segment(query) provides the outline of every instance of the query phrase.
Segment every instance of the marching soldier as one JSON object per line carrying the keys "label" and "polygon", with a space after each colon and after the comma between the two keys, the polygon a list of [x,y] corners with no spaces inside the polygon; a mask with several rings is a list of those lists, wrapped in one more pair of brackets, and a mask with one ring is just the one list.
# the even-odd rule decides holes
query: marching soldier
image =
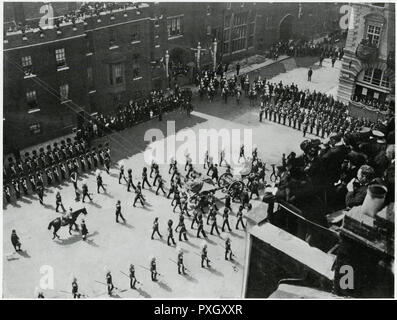
{"label": "marching soldier", "polygon": [[90,152],[86,152],[85,157],[87,161],[87,164],[88,170],[92,170],[92,169],[94,165],[93,166],[93,161],[91,155],[91,153]]}
{"label": "marching soldier", "polygon": [[155,175],[153,182],[153,186],[156,186],[156,183],[161,175],[160,176],[159,168],[157,167],[154,169]]}
{"label": "marching soldier", "polygon": [[110,159],[107,155],[106,153],[104,160],[104,166],[107,173],[108,174],[110,175]]}
{"label": "marching soldier", "polygon": [[181,213],[182,213],[186,214],[189,218],[190,216],[190,215],[188,211],[188,202],[187,198],[182,198],[181,203],[181,208],[182,206]]}
{"label": "marching soldier", "polygon": [[227,166],[227,163],[225,157],[225,149],[222,149],[220,153],[220,156],[219,167],[221,167],[223,162],[225,162]]}
{"label": "marching soldier", "polygon": [[156,175],[156,177],[158,181],[158,187],[156,191],[156,195],[158,195],[159,190],[161,190],[165,196],[166,194],[166,193],[163,187],[164,185],[164,180],[163,180],[161,175],[159,173],[157,177]]}
{"label": "marching soldier", "polygon": [[227,237],[225,243],[225,260],[228,260],[228,256],[229,254],[229,259],[232,260],[234,259],[232,258],[233,254],[231,248],[231,241],[229,237]]}
{"label": "marching soldier", "polygon": [[168,230],[167,245],[170,246],[170,240],[172,241],[173,245],[176,245],[173,235],[173,230],[172,226],[173,222],[170,218],[170,220],[168,220]]}
{"label": "marching soldier", "polygon": [[182,226],[184,223],[184,217],[182,211],[179,216],[179,220],[178,224],[175,229],[175,232],[177,232],[179,227],[183,227]]}
{"label": "marching soldier", "polygon": [[175,192],[177,188],[175,185],[175,184],[173,180],[171,180],[170,183],[170,187],[169,192],[167,196],[168,199],[170,195],[174,193],[175,193]]}
{"label": "marching soldier", "polygon": [[186,173],[186,178],[189,179],[189,178],[192,173],[194,173],[194,171],[193,164],[191,163],[189,163],[188,168],[187,175]]}
{"label": "marching soldier", "polygon": [[203,219],[200,219],[198,222],[197,237],[198,238],[200,238],[200,232],[206,239],[207,237],[207,236],[204,230],[203,223]]}
{"label": "marching soldier", "polygon": [[158,164],[153,160],[151,164],[151,169],[149,177],[152,178],[153,171],[155,173],[156,173],[156,169],[158,169]]}
{"label": "marching soldier", "polygon": [[230,233],[232,231],[230,227],[229,220],[229,209],[226,207],[225,207],[223,215],[223,221],[222,228],[222,232],[224,232],[225,226],[227,226],[229,230]]}
{"label": "marching soldier", "polygon": [[142,194],[141,185],[139,181],[135,189],[135,193],[136,193],[134,200],[133,206],[135,207],[136,202],[139,200],[140,200],[141,205],[144,206],[144,202],[145,200]]}
{"label": "marching soldier", "polygon": [[244,229],[247,227],[244,225],[243,218],[243,214],[242,209],[243,211],[243,206],[240,206],[238,211],[237,213],[237,217],[236,230],[240,229],[238,227],[241,222],[241,224]]}
{"label": "marching soldier", "polygon": [[113,292],[114,286],[112,280],[112,276],[110,271],[108,270],[106,274],[106,279],[108,294],[110,297],[112,294],[112,290]]}
{"label": "marching soldier", "polygon": [[212,236],[214,229],[217,233],[219,237],[220,233],[217,225],[217,212],[214,210],[211,218],[212,222],[210,234],[211,234]]}
{"label": "marching soldier", "polygon": [[83,172],[87,171],[86,170],[85,158],[84,155],[80,155],[79,158],[81,166],[82,173]]}
{"label": "marching soldier", "polygon": [[174,198],[171,203],[172,206],[174,201],[175,201],[175,204],[173,210],[174,213],[176,208],[178,205],[182,214],[182,209],[180,196],[179,191],[176,191],[174,194]]}
{"label": "marching soldier", "polygon": [[133,187],[134,191],[136,188],[133,182],[132,173],[132,169],[128,169],[128,177],[127,188],[127,192],[131,191],[130,190],[130,187]]}
{"label": "marching soldier", "polygon": [[157,281],[157,274],[156,259],[154,256],[151,260],[150,264],[151,278],[152,281]]}
{"label": "marching soldier", "polygon": [[85,201],[85,197],[88,197],[90,201],[92,201],[92,197],[91,199],[90,195],[88,191],[88,187],[87,184],[84,183],[82,186],[82,193],[83,195],[82,200],[83,204]]}
{"label": "marching soldier", "polygon": [[182,222],[180,231],[179,232],[179,240],[180,242],[183,241],[182,238],[182,235],[185,241],[188,241],[187,234],[186,226],[185,226],[184,222]]}
{"label": "marching soldier", "polygon": [[126,221],[121,212],[121,202],[119,199],[116,204],[116,210],[115,214],[116,216],[116,223],[119,223],[119,217],[123,220],[124,224]]}
{"label": "marching soldier", "polygon": [[61,182],[58,172],[57,167],[54,165],[52,168],[52,174],[56,183],[60,183]]}
{"label": "marching soldier", "polygon": [[86,226],[85,221],[86,220],[82,219],[81,223],[80,227],[81,225],[81,230],[82,238],[85,242],[86,239],[88,234],[88,230]]}
{"label": "marching soldier", "polygon": [[63,205],[61,196],[59,190],[56,194],[56,212],[58,212],[59,205],[62,208],[63,212],[66,212],[66,210]]}
{"label": "marching soldier", "polygon": [[102,188],[105,193],[106,191],[106,189],[104,187],[102,178],[100,172],[97,173],[97,179],[96,177],[97,183],[97,191],[98,195],[100,192],[100,188]]}
{"label": "marching soldier", "polygon": [[170,160],[170,162],[168,174],[171,174],[172,169],[174,172],[177,167],[177,161],[172,157]]}
{"label": "marching soldier", "polygon": [[210,268],[210,261],[208,257],[207,248],[207,244],[205,244],[202,246],[201,257],[201,267],[205,269],[204,262],[206,262],[207,268]]}
{"label": "marching soldier", "polygon": [[135,275],[135,269],[133,264],[130,264],[129,272],[130,282],[130,288],[132,289],[136,289],[135,286],[135,285],[137,281]]}
{"label": "marching soldier", "polygon": [[189,153],[188,152],[185,156],[186,160],[184,170],[185,172],[186,170],[192,162],[192,160]]}
{"label": "marching soldier", "polygon": [[124,165],[120,165],[119,173],[119,177],[118,180],[119,184],[121,184],[121,180],[122,178],[128,183],[125,177],[124,172]]}
{"label": "marching soldier", "polygon": [[11,242],[16,252],[17,250],[17,252],[21,251],[21,245],[20,240],[16,233],[16,230],[12,230],[11,238]]}
{"label": "marching soldier", "polygon": [[151,237],[152,241],[154,239],[154,235],[156,232],[161,239],[162,237],[162,236],[159,231],[158,217],[156,217],[153,223],[153,229]]}
{"label": "marching soldier", "polygon": [[229,194],[227,194],[225,198],[225,208],[230,209],[228,210],[232,211],[231,204],[231,198]]}
{"label": "marching soldier", "polygon": [[146,183],[149,187],[150,189],[151,187],[151,186],[147,178],[147,169],[148,168],[144,167],[142,173],[142,189],[146,188],[145,187],[145,181]]}
{"label": "marching soldier", "polygon": [[184,263],[183,260],[183,253],[182,249],[179,249],[178,256],[177,264],[178,266],[178,274],[182,274],[181,273],[184,275],[186,274],[185,269]]}
{"label": "marching soldier", "polygon": [[212,172],[211,179],[215,179],[216,183],[217,182],[219,178],[218,173],[218,166],[216,163],[212,168]]}
{"label": "marching soldier", "polygon": [[50,187],[51,186],[53,182],[53,177],[52,170],[49,168],[47,168],[45,172],[46,172],[46,175],[47,183]]}

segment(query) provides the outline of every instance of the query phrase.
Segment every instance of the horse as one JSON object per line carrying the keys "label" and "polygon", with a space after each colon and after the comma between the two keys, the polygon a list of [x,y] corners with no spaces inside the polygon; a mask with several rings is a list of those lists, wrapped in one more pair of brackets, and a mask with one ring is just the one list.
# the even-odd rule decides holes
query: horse
{"label": "horse", "polygon": [[57,232],[62,226],[66,226],[69,225],[69,234],[71,235],[72,226],[74,225],[77,232],[78,228],[78,227],[75,221],[76,221],[77,218],[82,212],[85,216],[87,213],[86,207],[78,210],[71,213],[71,218],[69,217],[59,217],[51,221],[48,226],[48,230],[51,230],[51,227],[54,227],[53,236],[52,241],[56,236],[59,240],[59,235],[58,237]]}

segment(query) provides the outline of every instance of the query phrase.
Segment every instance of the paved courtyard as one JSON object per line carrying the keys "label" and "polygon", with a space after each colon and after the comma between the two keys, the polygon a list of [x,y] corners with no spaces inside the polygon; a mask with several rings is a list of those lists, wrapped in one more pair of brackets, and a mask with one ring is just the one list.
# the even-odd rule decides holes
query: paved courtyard
{"label": "paved courtyard", "polygon": [[[139,205],[132,207],[134,193],[127,193],[125,183],[118,185],[118,167],[113,165],[110,176],[104,170],[102,174],[108,193],[96,194],[96,181],[93,173],[80,176],[79,186],[86,182],[93,195],[93,202],[84,204],[89,214],[84,217],[90,234],[86,242],[82,241],[79,233],[75,232],[70,237],[65,227],[59,231],[60,240],[51,240],[52,232],[47,229],[48,223],[59,215],[54,208],[56,190],[60,191],[66,208],[78,209],[84,205],[80,202],[75,203],[73,187],[69,182],[55,188],[45,189],[45,207],[40,206],[36,196],[25,197],[22,201],[4,207],[3,238],[3,296],[7,298],[20,297],[31,298],[40,282],[40,268],[45,265],[51,266],[54,272],[54,289],[43,290],[46,297],[57,298],[72,298],[64,291],[71,292],[71,274],[77,277],[80,291],[90,297],[107,298],[106,286],[95,281],[105,282],[104,266],[112,271],[114,285],[118,288],[115,297],[130,298],[233,298],[241,297],[245,259],[246,231],[234,229],[238,204],[234,204],[234,213],[230,216],[232,248],[236,256],[234,263],[224,260],[224,235],[210,235],[207,241],[209,258],[212,262],[212,269],[201,269],[200,264],[200,250],[204,239],[196,239],[196,230],[190,230],[190,219],[187,224],[189,242],[179,242],[175,233],[176,244],[185,251],[184,261],[188,271],[188,276],[178,275],[175,261],[177,257],[176,249],[166,245],[166,222],[173,218],[175,228],[179,214],[171,211],[170,200],[147,189],[143,191],[148,204],[144,209]],[[280,163],[281,153],[299,152],[299,144],[303,140],[302,132],[268,121],[258,123],[258,108],[250,107],[247,98],[238,106],[233,99],[226,105],[218,98],[211,104],[206,101],[200,102],[196,96],[193,101],[195,109],[190,118],[178,112],[167,114],[161,122],[154,120],[114,134],[108,137],[112,151],[112,161],[117,162],[123,161],[126,168],[132,168],[135,182],[140,180],[144,162],[144,151],[154,145],[144,141],[144,135],[149,129],[158,128],[164,133],[166,139],[172,139],[167,133],[167,121],[175,121],[176,133],[190,128],[196,134],[201,129],[251,129],[253,144],[258,146],[259,155],[267,164]],[[306,82],[307,68],[298,68],[274,77],[272,81],[298,84],[298,87],[335,94],[340,67],[339,60],[332,69],[329,60],[325,60],[324,67],[314,69],[312,83]],[[129,290],[129,279],[119,271],[127,273],[130,262],[134,264],[137,278],[143,284],[136,290]],[[150,281],[150,272],[144,269],[149,267],[150,255],[156,256],[158,271],[163,275],[157,283]],[[14,253],[10,240],[11,229],[16,229],[22,243],[23,254]],[[153,220],[158,216],[163,239],[150,240]],[[128,223],[116,224],[114,212],[117,200],[121,200],[123,214]],[[164,164],[159,167],[168,188],[169,184],[168,166]],[[242,140],[231,140],[236,151]],[[183,165],[180,160],[179,169],[183,173]],[[205,230],[209,234],[209,226],[204,225]],[[177,148],[184,142],[176,142]],[[202,160],[203,156],[199,151],[198,157]],[[196,165],[205,174],[202,166]],[[218,226],[223,220],[218,217]],[[254,199],[253,204],[257,205],[258,201]],[[226,169],[221,168],[220,174]]]}

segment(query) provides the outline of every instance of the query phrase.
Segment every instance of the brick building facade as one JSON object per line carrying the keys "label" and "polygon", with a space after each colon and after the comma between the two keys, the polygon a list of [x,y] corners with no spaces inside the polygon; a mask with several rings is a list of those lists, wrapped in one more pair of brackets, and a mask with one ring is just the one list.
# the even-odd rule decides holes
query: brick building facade
{"label": "brick building facade", "polygon": [[[317,6],[294,3],[200,3],[196,2],[182,3],[142,3],[137,6],[103,12],[99,15],[87,16],[75,22],[66,22],[52,28],[41,30],[34,28],[23,33],[19,31],[7,32],[10,25],[18,23],[36,25],[46,11],[41,9],[44,3],[5,3],[4,10],[4,118],[3,122],[5,154],[15,148],[21,149],[71,132],[83,119],[96,112],[108,113],[131,100],[143,97],[151,90],[168,86],[165,68],[165,57],[167,50],[172,62],[180,61],[189,67],[188,78],[192,78],[197,59],[197,45],[201,45],[200,65],[211,65],[213,61],[214,38],[218,40],[217,61],[227,62],[257,53],[263,54],[270,45],[281,38],[298,37],[309,33],[319,21],[328,21],[329,25],[321,27],[329,32],[339,13],[335,5],[324,6],[311,13]],[[53,3],[54,17],[59,17],[79,8],[80,3]]]}

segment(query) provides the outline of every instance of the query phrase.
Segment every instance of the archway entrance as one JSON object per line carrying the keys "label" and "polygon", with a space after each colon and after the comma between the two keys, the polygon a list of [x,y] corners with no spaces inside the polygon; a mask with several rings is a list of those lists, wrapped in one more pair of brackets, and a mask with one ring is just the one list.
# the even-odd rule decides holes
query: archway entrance
{"label": "archway entrance", "polygon": [[282,41],[284,41],[292,39],[293,35],[293,26],[294,18],[291,14],[287,14],[280,22],[279,29],[279,39]]}

